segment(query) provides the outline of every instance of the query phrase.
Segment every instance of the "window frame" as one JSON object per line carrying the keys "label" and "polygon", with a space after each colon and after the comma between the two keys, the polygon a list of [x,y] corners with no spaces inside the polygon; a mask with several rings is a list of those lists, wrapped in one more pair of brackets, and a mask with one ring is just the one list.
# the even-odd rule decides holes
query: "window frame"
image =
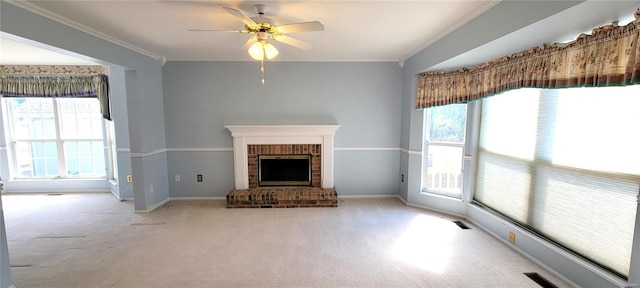
{"label": "window frame", "polygon": [[[111,156],[109,152],[111,144],[109,140],[110,136],[106,128],[106,122],[100,115],[100,137],[62,137],[62,126],[61,105],[60,100],[65,100],[65,98],[33,97],[1,97],[5,128],[8,133],[5,133],[9,163],[9,171],[10,179],[15,180],[33,180],[68,179],[93,180],[104,180],[111,179],[113,174],[111,166],[112,164]],[[55,131],[56,138],[37,138],[15,137],[16,133],[14,123],[14,112],[10,105],[9,101],[18,98],[25,98],[52,99]],[[58,175],[54,176],[24,176],[20,175],[18,167],[18,158],[16,145],[19,143],[27,143],[30,145],[35,142],[55,142],[58,165]],[[68,174],[64,148],[65,142],[80,142],[83,141],[92,142],[101,141],[101,149],[104,156],[104,163],[105,169],[103,174],[77,175],[72,175]],[[33,160],[33,155],[29,155],[30,160]],[[75,98],[66,98],[69,99],[77,99]],[[98,98],[90,98],[97,100]]]}
{"label": "window frame", "polygon": [[[469,123],[468,119],[469,107],[468,103],[458,103],[452,105],[463,105],[465,106],[463,130],[463,141],[459,142],[441,141],[431,141],[429,136],[431,131],[430,118],[431,120],[431,108],[423,109],[423,134],[422,149],[423,153],[422,157],[421,174],[421,186],[420,193],[431,194],[458,199],[462,199],[465,185],[464,177],[465,167],[465,153],[468,139],[467,138],[468,127]],[[427,175],[429,167],[429,147],[452,147],[461,149],[460,160],[460,173],[457,180],[460,185],[459,189],[456,194],[445,190],[436,189],[427,187]]]}
{"label": "window frame", "polygon": [[[628,177],[637,178],[637,174],[633,174],[616,171],[611,172],[577,166],[572,166],[565,163],[554,163],[552,156],[555,151],[544,150],[555,145],[540,146],[544,139],[555,132],[559,124],[558,120],[541,121],[543,118],[558,117],[558,108],[562,106],[552,105],[547,101],[542,101],[543,93],[550,95],[556,93],[554,101],[558,101],[568,89],[599,89],[603,87],[573,87],[564,89],[536,88],[540,98],[536,101],[542,111],[536,111],[536,127],[535,149],[531,159],[520,157],[516,155],[503,154],[486,149],[482,144],[480,139],[483,135],[482,120],[478,120],[476,152],[476,173],[472,187],[471,202],[512,224],[536,236],[557,248],[567,252],[589,263],[623,279],[627,279],[633,272],[629,271],[626,275],[607,266],[596,259],[579,252],[577,248],[560,243],[563,239],[557,237],[558,234],[549,233],[550,229],[539,228],[540,224],[531,219],[535,218],[542,211],[538,210],[526,210],[527,215],[521,216],[527,220],[518,220],[516,216],[511,215],[503,209],[493,207],[475,196],[479,193],[478,183],[480,179],[480,167],[483,163],[482,158],[488,156],[495,158],[511,159],[510,163],[524,163],[531,170],[536,172],[530,174],[532,182],[528,187],[527,197],[530,204],[535,201],[533,197],[537,196],[532,190],[532,186],[538,186],[546,179],[542,176],[537,176],[544,170],[558,170],[562,172],[575,172],[587,176],[598,174],[604,178],[614,178],[623,179]],[[480,101],[481,108],[477,119],[482,119],[486,106],[484,102],[489,98],[485,98]],[[554,125],[549,129],[543,129],[544,132],[540,132],[540,128],[551,123]],[[622,89],[627,86],[617,87]],[[546,92],[542,90],[553,90]],[[633,269],[630,263],[629,268]],[[553,115],[549,111],[554,111]],[[636,204],[635,200],[632,205]]]}

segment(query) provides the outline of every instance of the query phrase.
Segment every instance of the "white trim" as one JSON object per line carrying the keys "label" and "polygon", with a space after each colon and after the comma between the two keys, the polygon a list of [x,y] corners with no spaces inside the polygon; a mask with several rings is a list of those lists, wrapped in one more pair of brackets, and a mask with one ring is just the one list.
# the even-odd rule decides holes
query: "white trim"
{"label": "white trim", "polygon": [[492,0],[494,1],[488,1],[467,15],[465,15],[455,23],[447,26],[447,29],[443,29],[440,33],[432,37],[426,42],[416,48],[406,55],[399,58],[398,62],[401,67],[404,66],[405,61],[414,56],[425,49],[429,46],[435,43],[449,34],[462,26],[481,14],[487,11],[501,1]]}
{"label": "white trim", "polygon": [[102,190],[104,189],[96,190],[87,189],[79,190],[67,190],[69,189],[61,190],[42,190],[44,189],[36,190],[6,190],[6,188],[3,188],[2,193],[5,194],[87,194],[102,193],[106,193],[113,194],[111,190]]}
{"label": "white trim", "polygon": [[389,195],[338,195],[338,199],[375,199],[394,198],[399,197],[399,195],[393,194]]}
{"label": "white trim", "polygon": [[408,202],[403,199],[400,195],[395,195],[403,204],[408,205]]}
{"label": "white trim", "polygon": [[[130,157],[134,158],[138,158],[145,157],[161,153],[172,152],[233,152],[233,147],[184,147],[182,148],[174,148],[158,149],[148,153],[130,152]],[[398,151],[406,153],[412,155],[422,155],[422,151],[413,150],[409,150],[399,147],[335,147],[333,151]],[[128,148],[117,148],[116,151],[119,152],[128,152],[131,150]],[[297,143],[300,144],[315,144],[313,143]],[[279,144],[292,144],[290,143],[276,143]],[[310,142],[315,142],[315,140],[311,139]],[[251,144],[258,144],[256,143],[248,143]],[[2,150],[1,146],[0,150]]]}
{"label": "white trim", "polygon": [[128,153],[130,152],[130,148],[116,148],[115,151],[119,153]]}
{"label": "white trim", "polygon": [[[543,239],[538,236],[520,228],[516,225],[510,223],[506,223],[498,216],[477,205],[469,204],[467,209],[474,209],[480,213],[487,215],[495,220],[499,221],[505,225],[509,225],[510,230],[518,230],[514,232],[527,235],[528,238],[570,261],[595,274],[604,279],[621,287],[626,287],[623,279],[616,276],[607,271],[602,269],[587,261],[561,248],[550,242]],[[514,250],[541,267],[568,284],[580,287],[562,275],[527,253],[516,246],[511,244],[489,229],[479,224],[473,219],[464,217],[467,220],[473,223],[481,229],[507,245]]]}
{"label": "white trim", "polygon": [[[497,240],[512,249],[519,254],[530,261],[539,266],[544,270],[570,286],[573,287],[580,287],[572,281],[548,266],[534,257],[525,252],[516,246],[511,244],[506,240],[500,237],[492,231],[486,228],[474,220],[469,218],[465,218],[465,220],[471,223]],[[519,233],[524,233],[520,229]]]}
{"label": "white trim", "polygon": [[166,151],[169,152],[233,152],[233,147],[197,147],[193,148],[167,148]]}
{"label": "white trim", "polygon": [[409,155],[415,155],[422,156],[423,154],[423,152],[419,150],[409,150],[404,148],[400,148],[400,151],[405,153]]}
{"label": "white trim", "polygon": [[21,1],[9,0],[8,3],[44,17],[59,23],[70,27],[80,31],[99,38],[123,47],[160,61],[162,57],[159,55],[143,49],[134,45],[98,31],[72,20],[42,8],[32,3],[25,1]]}
{"label": "white trim", "polygon": [[130,153],[130,157],[135,158],[140,158],[155,155],[155,154],[166,153],[167,151],[167,149],[158,149],[151,152],[145,153],[134,152]]}
{"label": "white trim", "polygon": [[170,200],[170,198],[166,198],[166,199],[159,203],[149,207],[148,206],[146,210],[136,210],[133,212],[138,213],[149,213],[160,207],[165,204],[169,202]]}
{"label": "white trim", "polygon": [[397,147],[337,147],[333,150],[338,151],[401,151],[401,148]]}
{"label": "white trim", "polygon": [[321,162],[321,188],[334,188],[334,140],[335,132],[341,125],[224,125],[231,133],[233,138],[234,160],[234,169],[235,189],[247,189],[249,186],[247,157],[248,157],[247,146],[252,144],[261,145],[311,144],[321,144],[322,153]]}
{"label": "white trim", "polygon": [[226,197],[224,196],[210,196],[208,197],[170,197],[170,200],[173,201],[187,201],[192,200],[205,201],[210,200],[217,201],[221,201],[226,200]]}

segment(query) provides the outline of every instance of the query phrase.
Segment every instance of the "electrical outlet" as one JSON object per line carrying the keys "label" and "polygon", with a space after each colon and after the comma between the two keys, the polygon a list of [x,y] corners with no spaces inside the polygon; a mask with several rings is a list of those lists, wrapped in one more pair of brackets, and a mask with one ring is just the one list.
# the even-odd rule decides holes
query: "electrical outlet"
{"label": "electrical outlet", "polygon": [[509,243],[514,244],[515,244],[515,240],[516,236],[515,233],[511,232],[509,232]]}
{"label": "electrical outlet", "polygon": [[401,182],[404,182],[404,178],[405,178],[404,174],[401,174]]}
{"label": "electrical outlet", "polygon": [[127,182],[131,183],[132,181],[132,175],[127,175],[126,180],[127,178]]}
{"label": "electrical outlet", "polygon": [[182,181],[180,179],[180,175],[178,174],[176,174],[175,177],[175,181],[177,182]]}
{"label": "electrical outlet", "polygon": [[197,181],[199,182],[203,182],[203,178],[202,174],[198,174],[197,177]]}
{"label": "electrical outlet", "polygon": [[154,192],[154,188],[153,185],[150,185],[149,188],[149,192],[152,193]]}

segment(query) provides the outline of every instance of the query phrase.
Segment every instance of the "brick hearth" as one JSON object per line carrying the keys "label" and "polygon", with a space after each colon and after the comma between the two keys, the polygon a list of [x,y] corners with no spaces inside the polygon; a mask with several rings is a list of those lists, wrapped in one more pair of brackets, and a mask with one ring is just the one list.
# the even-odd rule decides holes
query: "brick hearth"
{"label": "brick hearth", "polygon": [[227,197],[227,208],[289,208],[312,207],[338,207],[337,194],[336,189],[325,189],[317,187],[272,187],[266,188],[256,188],[233,190]]}

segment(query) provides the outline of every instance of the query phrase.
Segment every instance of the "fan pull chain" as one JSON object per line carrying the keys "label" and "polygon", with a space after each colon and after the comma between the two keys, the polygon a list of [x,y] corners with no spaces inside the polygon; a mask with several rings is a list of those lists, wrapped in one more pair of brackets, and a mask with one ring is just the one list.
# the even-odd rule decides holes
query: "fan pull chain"
{"label": "fan pull chain", "polygon": [[261,59],[261,82],[263,86],[265,84],[264,73],[264,59],[265,58]]}

